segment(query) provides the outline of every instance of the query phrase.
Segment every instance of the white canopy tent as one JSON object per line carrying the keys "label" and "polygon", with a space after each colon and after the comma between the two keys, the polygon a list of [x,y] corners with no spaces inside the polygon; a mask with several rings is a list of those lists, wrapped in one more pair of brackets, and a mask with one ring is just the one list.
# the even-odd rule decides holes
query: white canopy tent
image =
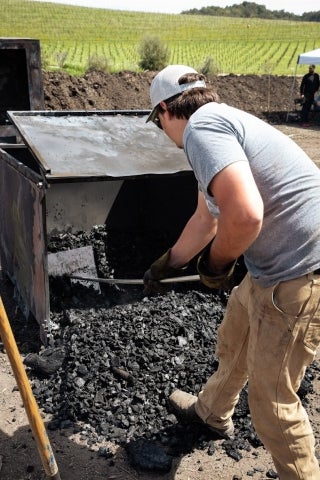
{"label": "white canopy tent", "polygon": [[298,57],[297,65],[300,64],[313,64],[315,65],[320,64],[320,48],[311,51],[300,54]]}
{"label": "white canopy tent", "polygon": [[[298,56],[295,72],[291,89],[290,100],[290,104],[291,106],[295,84],[296,78],[296,74],[298,65],[305,64],[309,64],[320,65],[320,48],[314,50],[303,53],[299,55]],[[287,122],[289,117],[289,113],[287,113]],[[290,106],[288,109],[289,110]]]}

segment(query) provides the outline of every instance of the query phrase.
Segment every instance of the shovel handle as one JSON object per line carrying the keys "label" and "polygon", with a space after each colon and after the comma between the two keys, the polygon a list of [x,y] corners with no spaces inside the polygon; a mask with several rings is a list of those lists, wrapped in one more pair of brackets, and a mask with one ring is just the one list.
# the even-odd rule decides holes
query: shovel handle
{"label": "shovel handle", "polygon": [[[88,277],[77,275],[68,275],[68,279],[75,279],[83,281],[104,283],[111,284],[122,284],[143,285],[144,283],[143,279],[139,278],[140,279],[128,279],[108,278],[104,278]],[[159,280],[160,283],[179,283],[199,281],[200,279],[199,275],[188,275],[190,276],[172,277]]]}
{"label": "shovel handle", "polygon": [[18,386],[28,418],[30,426],[32,430],[42,462],[45,471],[48,479],[61,480],[55,459],[38,406],[35,399],[25,370],[17,346],[2,300],[0,295],[0,334]]}

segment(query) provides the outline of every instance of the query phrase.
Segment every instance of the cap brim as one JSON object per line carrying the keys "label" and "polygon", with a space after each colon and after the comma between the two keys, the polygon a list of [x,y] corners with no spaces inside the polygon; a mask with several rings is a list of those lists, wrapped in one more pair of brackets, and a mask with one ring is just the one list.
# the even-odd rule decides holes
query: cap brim
{"label": "cap brim", "polygon": [[147,118],[146,123],[150,121],[154,121],[155,117],[156,119],[157,113],[157,107],[155,107],[151,112]]}

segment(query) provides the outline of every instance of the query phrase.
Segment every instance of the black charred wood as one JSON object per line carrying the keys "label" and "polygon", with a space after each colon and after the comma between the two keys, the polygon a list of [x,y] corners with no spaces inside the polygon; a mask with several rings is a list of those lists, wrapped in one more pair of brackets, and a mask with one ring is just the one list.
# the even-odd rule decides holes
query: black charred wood
{"label": "black charred wood", "polygon": [[[196,394],[201,390],[207,379],[218,368],[218,360],[214,354],[218,329],[224,314],[228,292],[212,292],[200,284],[171,284],[160,295],[145,297],[142,287],[115,288],[107,285],[101,293],[79,284],[69,286],[64,295],[57,289],[50,290],[51,310],[50,320],[55,327],[49,335],[51,348],[63,348],[65,354],[62,366],[46,377],[34,368],[30,372],[35,396],[40,406],[54,416],[48,428],[57,429],[69,424],[81,430],[81,438],[91,444],[101,438],[126,447],[135,466],[140,469],[163,470],[170,468],[172,457],[190,452],[196,447],[206,450],[210,456],[214,453],[214,442],[217,438],[205,426],[181,424],[168,404],[168,396],[177,388]],[[54,240],[54,249],[93,244],[100,276],[140,277],[165,246],[161,247],[155,236],[151,234],[151,244],[141,235],[126,236],[122,234],[112,238],[100,225],[91,232]],[[252,426],[246,388],[242,391],[234,416],[236,435],[232,442],[226,441],[222,444],[227,454],[237,462],[245,451],[249,451],[261,445]],[[308,369],[299,393],[304,402],[312,389],[312,380],[316,375]],[[140,244],[132,246],[132,237]],[[145,256],[135,252],[147,252]]]}

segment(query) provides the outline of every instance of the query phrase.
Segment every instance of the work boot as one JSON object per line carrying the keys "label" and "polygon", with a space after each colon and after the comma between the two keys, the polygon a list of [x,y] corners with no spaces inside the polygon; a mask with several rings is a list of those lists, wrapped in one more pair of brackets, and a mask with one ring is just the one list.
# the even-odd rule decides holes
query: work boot
{"label": "work boot", "polygon": [[180,390],[176,390],[169,396],[169,400],[177,416],[192,423],[198,423],[204,425],[213,432],[226,439],[230,439],[234,438],[234,426],[231,418],[227,427],[219,428],[210,425],[205,422],[200,418],[196,412],[195,407],[197,400],[198,400],[196,396]]}

